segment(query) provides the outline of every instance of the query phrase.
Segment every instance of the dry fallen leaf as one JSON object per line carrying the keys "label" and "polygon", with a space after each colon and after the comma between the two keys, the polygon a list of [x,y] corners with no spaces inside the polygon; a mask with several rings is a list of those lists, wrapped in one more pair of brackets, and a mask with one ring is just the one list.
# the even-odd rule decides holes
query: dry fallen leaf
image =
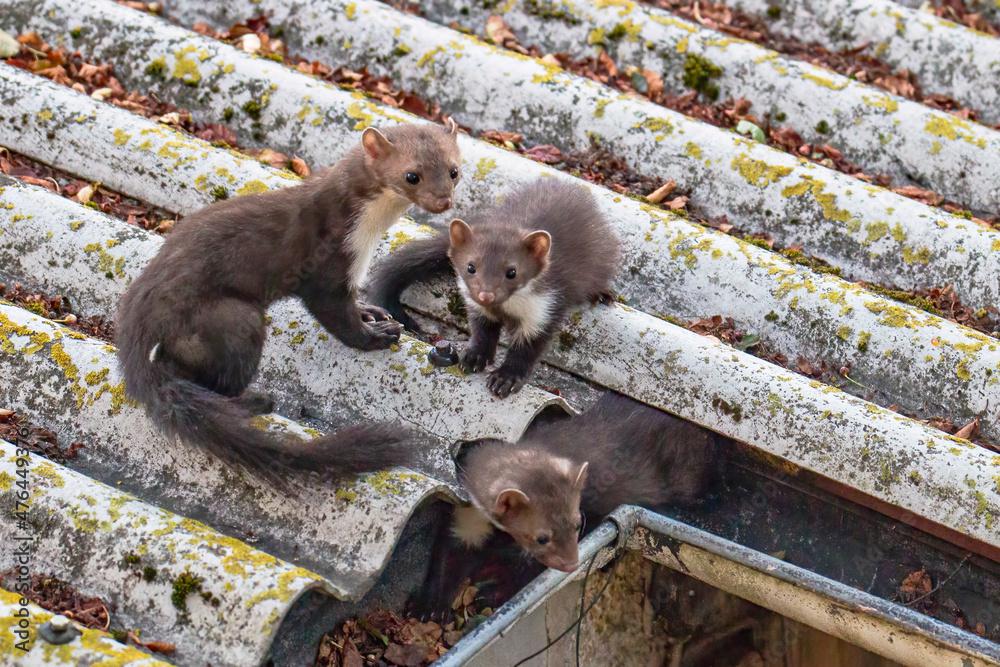
{"label": "dry fallen leaf", "polygon": [[645,69],[641,72],[646,81],[648,86],[647,94],[650,98],[655,100],[661,96],[664,90],[664,83],[661,76],[652,70]]}
{"label": "dry fallen leaf", "polygon": [[551,67],[562,67],[559,61],[553,54],[549,53],[544,55],[540,60],[544,64]]}
{"label": "dry fallen leaf", "polygon": [[961,438],[969,440],[974,437],[978,429],[979,422],[979,418],[978,416],[954,433],[955,437]]}
{"label": "dry fallen leaf", "polygon": [[646,196],[647,201],[654,204],[659,204],[676,189],[676,182],[672,179],[670,179],[653,192]]}
{"label": "dry fallen leaf", "polygon": [[516,37],[503,19],[503,18],[497,15],[492,15],[488,17],[486,24],[486,33],[490,40],[495,44],[502,45],[508,40],[516,42]]}
{"label": "dry fallen leaf", "polygon": [[78,202],[86,204],[86,203],[90,202],[95,192],[95,188],[91,185],[87,185],[79,190],[76,195],[76,198]]}
{"label": "dry fallen leaf", "polygon": [[56,184],[52,179],[41,178],[25,175],[18,176],[19,180],[23,181],[30,184],[40,186],[54,192],[58,192],[58,188]]}
{"label": "dry fallen leaf", "polygon": [[683,209],[687,204],[689,199],[687,196],[681,195],[665,203],[670,210],[676,210]]}
{"label": "dry fallen leaf", "polygon": [[276,168],[283,168],[288,164],[289,160],[288,156],[284,154],[268,148],[263,148],[257,155],[257,159],[262,162],[266,163]]}
{"label": "dry fallen leaf", "polygon": [[900,594],[904,601],[909,601],[921,596],[929,594],[933,588],[931,578],[924,568],[909,574],[902,582],[899,589]]}
{"label": "dry fallen leaf", "polygon": [[290,166],[293,172],[303,178],[310,177],[311,171],[307,163],[301,157],[294,157],[290,162]]}
{"label": "dry fallen leaf", "polygon": [[421,644],[406,644],[390,643],[384,653],[383,657],[391,663],[397,665],[404,667],[418,667],[424,663],[428,651],[427,647]]}
{"label": "dry fallen leaf", "polygon": [[541,162],[548,164],[555,164],[563,161],[563,157],[561,151],[553,145],[543,144],[531,148],[524,151],[524,155]]}
{"label": "dry fallen leaf", "polygon": [[156,120],[157,122],[168,125],[177,126],[181,125],[181,117],[179,113],[175,111],[173,112],[169,112],[160,116]]}

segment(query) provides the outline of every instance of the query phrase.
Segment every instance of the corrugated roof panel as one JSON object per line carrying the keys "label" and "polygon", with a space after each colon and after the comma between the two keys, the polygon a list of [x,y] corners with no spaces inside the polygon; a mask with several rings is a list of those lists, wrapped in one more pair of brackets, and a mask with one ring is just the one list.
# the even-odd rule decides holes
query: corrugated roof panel
{"label": "corrugated roof panel", "polygon": [[[0,497],[12,508],[23,479],[30,494],[27,528],[19,523],[13,512],[5,512],[0,520],[0,537],[8,544],[17,544],[16,535],[32,537],[29,572],[77,582],[78,588],[98,597],[114,609],[114,624],[141,631],[144,638],[175,644],[177,652],[168,659],[182,663],[245,666],[263,662],[279,624],[292,604],[307,590],[318,589],[331,593],[337,588],[317,574],[278,559],[236,539],[220,534],[202,523],[173,514],[36,455],[18,456],[15,446],[0,440]],[[194,590],[177,602],[172,600],[179,581],[191,581]],[[13,559],[8,549],[5,561]]]}
{"label": "corrugated roof panel", "polygon": [[[0,617],[3,621],[0,631],[0,657],[8,664],[13,664],[19,667],[108,667],[125,664],[131,667],[170,667],[170,663],[153,657],[133,647],[127,647],[119,643],[106,633],[96,630],[86,629],[72,642],[61,645],[53,645],[35,637],[38,626],[47,621],[54,615],[33,604],[20,606],[20,596],[13,592],[0,589]],[[31,619],[31,636],[25,652],[18,647],[21,638],[12,635],[22,609],[26,609]]]}
{"label": "corrugated roof panel", "polygon": [[[450,493],[444,484],[415,472],[393,470],[341,482],[337,487],[303,476],[301,493],[294,503],[262,482],[240,474],[193,446],[164,437],[125,396],[112,347],[20,309],[0,303],[0,376],[19,380],[0,387],[0,401],[9,408],[39,416],[56,432],[86,445],[73,465],[82,472],[183,515],[241,535],[254,533],[262,550],[312,569],[329,580],[337,597],[357,599],[367,591],[386,562],[399,535],[413,510],[428,497]],[[271,414],[266,423],[308,438],[314,432]]]}
{"label": "corrugated roof panel", "polygon": [[[833,276],[817,274],[772,253],[593,186],[601,207],[615,220],[625,243],[624,264],[637,270],[622,274],[619,286],[623,294],[646,311],[682,317],[726,313],[788,357],[827,361],[831,367],[851,367],[852,379],[876,392],[883,404],[898,404],[909,410],[944,414],[959,423],[982,415],[981,428],[988,437],[996,437],[1000,402],[988,399],[996,391],[986,373],[1000,365],[1000,351],[988,337],[875,294]],[[135,47],[136,63],[163,56],[168,64],[190,48],[197,52],[205,85],[218,86],[223,96],[204,99],[188,86],[150,76],[137,65],[122,73],[132,86],[176,97],[205,119],[221,115],[229,97],[250,90],[275,87],[257,120],[237,114],[230,121],[249,140],[264,141],[322,162],[340,153],[331,144],[366,124],[414,119],[407,114],[371,103],[334,87],[316,87],[314,79],[198,35],[162,25],[157,18],[89,0],[76,8],[116,35],[115,48]],[[454,33],[429,26],[423,31],[411,27],[408,34],[425,46],[438,44],[433,59],[440,67],[431,85],[437,98],[460,107],[460,96],[471,95],[483,69],[509,72],[522,84],[515,89],[523,106],[546,110],[533,118],[541,133],[559,133],[558,118],[579,113],[575,100],[609,95],[590,82],[548,71],[543,65],[476,44]],[[929,219],[931,208],[876,188],[869,189],[841,174],[810,165],[810,172],[792,184],[801,186],[818,173],[831,189],[816,200],[817,221],[826,217],[824,202],[849,207],[861,226],[880,224],[897,209],[908,211],[899,224],[915,225],[951,264],[934,279],[947,282],[957,276],[985,296],[1000,292],[1000,268],[971,281],[961,277],[997,261],[996,253],[980,248],[981,263],[956,249],[979,238],[991,240],[996,233],[975,231],[961,218],[954,230],[941,230]],[[476,187],[458,188],[459,207],[474,207],[492,203],[514,184],[543,175],[566,176],[503,150],[464,138],[462,145],[467,174],[472,173]],[[717,137],[701,148],[726,169],[744,153],[770,156],[761,164],[782,166],[781,178],[765,178],[764,188],[800,167],[793,157],[679,116],[670,123],[692,137]],[[365,39],[391,53],[395,27],[411,25],[411,19],[387,14],[387,9],[368,6]],[[902,248],[872,263],[871,270],[899,269],[898,282],[889,270],[881,277],[897,284],[922,276],[938,264],[896,262]],[[788,199],[776,191],[761,200],[761,188],[737,179],[716,193],[719,198],[732,198],[746,192],[755,193],[750,207],[771,208]],[[606,115],[581,120],[574,137],[611,122]],[[699,179],[697,189],[712,190],[718,178]],[[331,15],[329,26],[345,30],[342,19]],[[640,142],[646,151],[663,143],[651,140]],[[884,364],[885,355],[912,363]],[[93,39],[95,48],[109,48],[103,37]],[[480,116],[495,113],[488,104],[475,112]],[[459,50],[448,45],[451,38],[464,46]],[[625,114],[613,123],[620,132]],[[867,251],[844,254],[867,258]],[[791,209],[778,217],[797,217]],[[927,387],[934,387],[929,405]],[[836,229],[851,228],[837,221]]]}

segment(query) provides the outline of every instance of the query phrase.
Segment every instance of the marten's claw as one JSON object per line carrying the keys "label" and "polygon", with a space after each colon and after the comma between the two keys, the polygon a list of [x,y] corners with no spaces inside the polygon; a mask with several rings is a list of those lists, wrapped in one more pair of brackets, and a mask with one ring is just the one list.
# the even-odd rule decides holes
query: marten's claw
{"label": "marten's claw", "polygon": [[365,323],[364,325],[368,335],[367,339],[361,348],[367,350],[385,349],[398,342],[403,329],[399,323],[390,320],[371,323]]}
{"label": "marten's claw", "polygon": [[599,304],[604,305],[612,305],[617,299],[616,295],[610,290],[605,290],[589,296],[590,304],[595,306]]}
{"label": "marten's claw", "polygon": [[378,306],[358,302],[358,308],[361,314],[362,320],[369,323],[392,320],[392,315],[386,310]]}
{"label": "marten's claw", "polygon": [[521,389],[524,383],[525,378],[521,375],[512,373],[501,368],[491,373],[487,381],[487,386],[493,394],[500,398],[505,398]]}
{"label": "marten's claw", "polygon": [[476,373],[480,372],[486,368],[492,360],[488,355],[471,348],[468,348],[462,356],[460,363],[461,370],[466,373]]}

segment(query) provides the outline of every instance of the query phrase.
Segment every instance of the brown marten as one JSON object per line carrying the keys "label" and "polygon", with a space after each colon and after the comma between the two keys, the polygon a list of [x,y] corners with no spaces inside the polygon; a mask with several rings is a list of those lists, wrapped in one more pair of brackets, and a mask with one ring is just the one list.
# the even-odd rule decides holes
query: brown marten
{"label": "brown marten", "polygon": [[365,130],[359,143],[331,168],[297,186],[215,203],[187,217],[166,240],[160,251],[122,297],[117,318],[118,353],[128,394],[144,405],[151,418],[164,430],[203,447],[232,464],[253,469],[272,481],[280,481],[282,470],[300,468],[334,474],[366,472],[408,462],[407,432],[401,428],[378,424],[360,425],[304,444],[276,437],[251,426],[251,416],[271,410],[269,398],[244,392],[257,372],[266,334],[265,311],[272,302],[288,296],[298,296],[325,329],[349,347],[365,350],[385,349],[398,340],[402,329],[383,309],[357,302],[357,292],[379,239],[412,203],[434,214],[449,209],[459,174],[460,156],[453,122],[447,127],[420,125]]}
{"label": "brown marten", "polygon": [[584,304],[610,301],[610,285],[619,265],[620,249],[617,237],[586,188],[553,179],[542,179],[511,193],[503,203],[466,221],[457,219],[451,222],[449,233],[409,243],[380,264],[367,291],[372,302],[384,308],[411,330],[417,330],[399,302],[401,293],[409,284],[454,270],[467,309],[471,339],[459,362],[465,372],[479,372],[493,362],[502,328],[509,330],[511,345],[501,366],[490,374],[487,385],[496,396],[504,397],[519,390],[529,376],[552,336],[559,330],[569,310]]}
{"label": "brown marten", "polygon": [[452,532],[461,542],[473,548],[482,545],[496,527],[509,534],[523,550],[548,567],[571,572],[578,566],[578,538],[584,516],[597,521],[623,503],[651,507],[694,505],[703,498],[714,478],[719,452],[718,436],[698,426],[610,391],[582,415],[549,423],[532,430],[517,443],[489,440],[477,441],[459,462],[459,479],[473,501],[470,507],[456,507]]}

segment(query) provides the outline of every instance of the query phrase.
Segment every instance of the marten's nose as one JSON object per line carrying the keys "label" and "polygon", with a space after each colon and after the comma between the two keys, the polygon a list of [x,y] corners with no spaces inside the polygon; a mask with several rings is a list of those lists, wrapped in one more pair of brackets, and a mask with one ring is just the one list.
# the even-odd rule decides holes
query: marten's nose
{"label": "marten's nose", "polygon": [[495,292],[490,292],[480,291],[477,295],[477,300],[483,304],[488,305],[494,302],[495,298]]}
{"label": "marten's nose", "polygon": [[439,197],[434,200],[431,212],[435,213],[439,213],[443,212],[447,210],[451,207],[452,202],[451,197]]}
{"label": "marten's nose", "polygon": [[574,571],[578,568],[578,560],[572,560],[553,556],[542,563],[551,568],[570,573]]}

